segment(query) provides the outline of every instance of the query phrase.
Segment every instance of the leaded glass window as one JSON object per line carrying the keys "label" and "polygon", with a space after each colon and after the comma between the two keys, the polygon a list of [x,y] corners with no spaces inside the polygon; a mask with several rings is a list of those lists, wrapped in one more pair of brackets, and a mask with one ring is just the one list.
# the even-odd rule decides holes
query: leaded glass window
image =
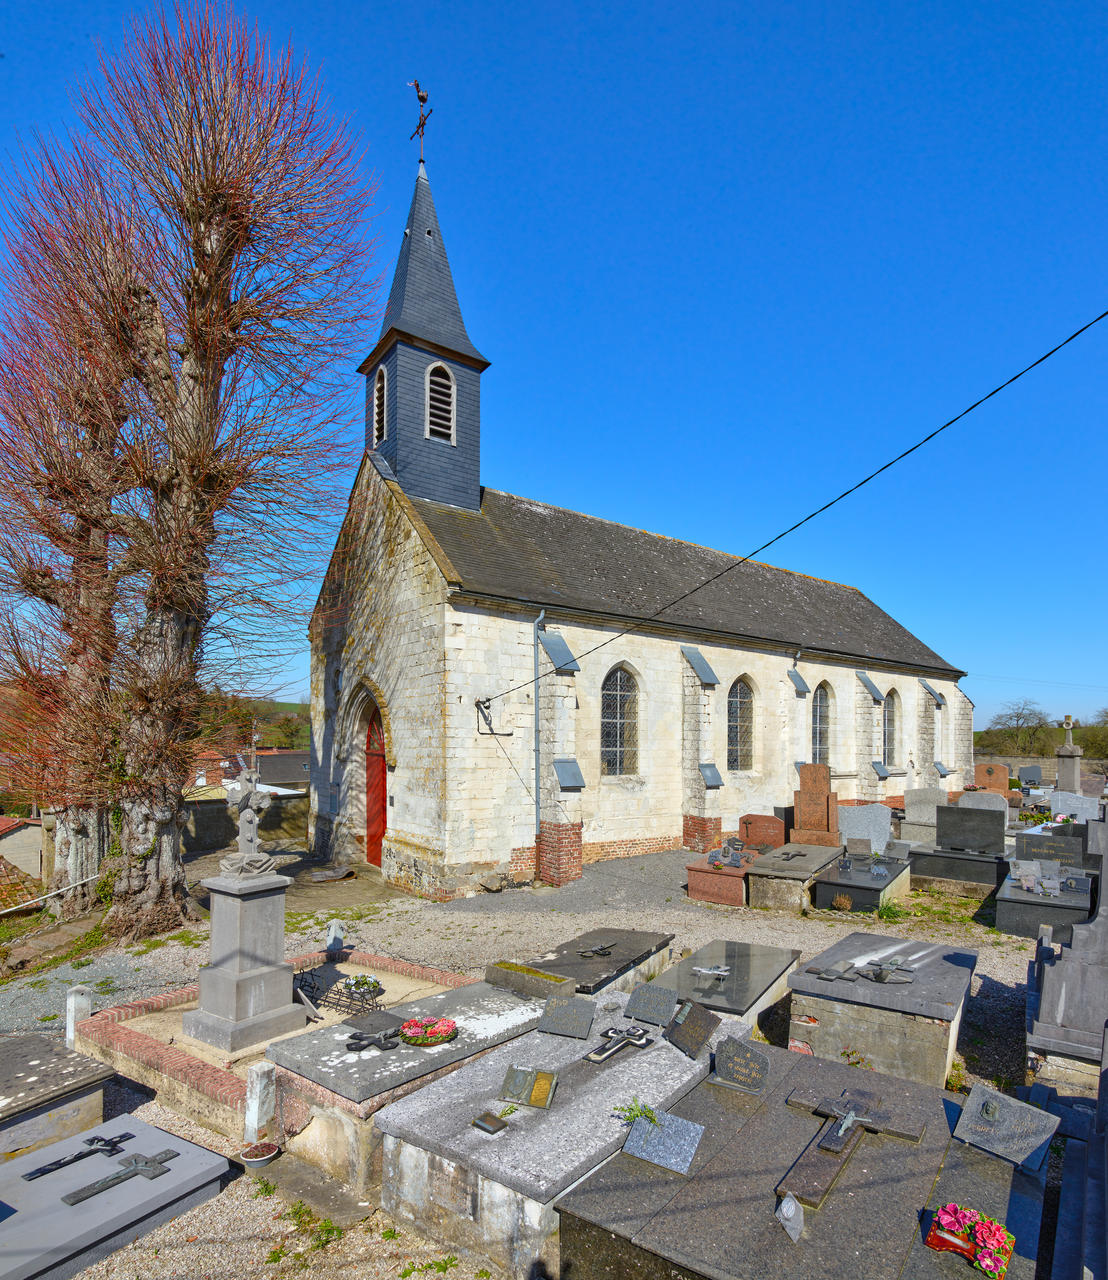
{"label": "leaded glass window", "polygon": [[748,682],[741,677],[732,684],[728,694],[727,717],[727,766],[729,770],[750,770],[753,766],[753,692]]}
{"label": "leaded glass window", "polygon": [[603,776],[617,776],[637,773],[638,719],[637,687],[633,676],[624,667],[615,667],[606,677],[602,686],[601,711],[601,772]]}
{"label": "leaded glass window", "polygon": [[824,683],[815,689],[812,700],[812,745],[811,758],[813,764],[829,764],[831,721],[831,702],[830,691]]}
{"label": "leaded glass window", "polygon": [[895,692],[890,690],[884,700],[882,708],[882,756],[883,764],[887,767],[895,766],[897,762],[896,744],[897,722],[897,696]]}

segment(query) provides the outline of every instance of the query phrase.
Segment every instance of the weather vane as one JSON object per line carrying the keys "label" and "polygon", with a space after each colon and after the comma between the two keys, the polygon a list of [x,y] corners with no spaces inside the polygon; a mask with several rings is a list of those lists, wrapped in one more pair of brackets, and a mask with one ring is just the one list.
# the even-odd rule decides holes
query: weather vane
{"label": "weather vane", "polygon": [[418,135],[420,142],[420,163],[424,162],[423,147],[426,124],[433,110],[425,110],[428,99],[427,91],[422,90],[418,80],[409,83],[409,87],[415,87],[420,108],[419,121],[409,140],[413,139]]}

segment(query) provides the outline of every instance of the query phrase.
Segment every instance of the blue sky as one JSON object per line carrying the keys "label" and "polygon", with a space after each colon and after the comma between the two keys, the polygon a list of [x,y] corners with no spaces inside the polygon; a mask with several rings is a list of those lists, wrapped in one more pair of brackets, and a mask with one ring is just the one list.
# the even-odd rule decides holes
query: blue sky
{"label": "blue sky", "polygon": [[[321,72],[336,113],[349,117],[367,145],[366,174],[377,178],[378,267],[388,283],[416,172],[414,75],[431,91],[427,165],[469,333],[493,365],[483,377],[483,480],[488,485],[742,554],[749,551],[972,402],[1108,306],[1105,166],[1108,12],[1103,5],[734,3],[686,5],[324,3],[239,6],[280,43],[288,39]],[[1099,661],[1108,612],[1102,587],[1106,321],[918,454],[766,554],[771,563],[856,585],[968,676],[980,726],[1005,699],[1031,696],[1053,714],[1088,715],[1108,702],[1108,673]],[[93,70],[95,43],[117,44],[130,4],[37,2],[9,13],[0,49],[0,164],[17,164],[19,140],[68,127],[72,85]],[[306,651],[280,676],[291,695],[306,687]]]}

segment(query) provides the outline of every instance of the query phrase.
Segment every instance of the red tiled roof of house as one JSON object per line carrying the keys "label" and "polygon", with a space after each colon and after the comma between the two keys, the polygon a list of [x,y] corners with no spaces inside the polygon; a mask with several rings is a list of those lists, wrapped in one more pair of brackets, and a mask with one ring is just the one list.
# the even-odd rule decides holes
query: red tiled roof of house
{"label": "red tiled roof of house", "polygon": [[20,816],[0,815],[0,838],[23,825],[25,820]]}

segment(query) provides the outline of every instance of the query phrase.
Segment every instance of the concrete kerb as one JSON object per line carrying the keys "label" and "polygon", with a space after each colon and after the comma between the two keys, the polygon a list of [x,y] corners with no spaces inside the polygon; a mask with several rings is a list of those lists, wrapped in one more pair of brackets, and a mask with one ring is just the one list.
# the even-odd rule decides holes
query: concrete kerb
{"label": "concrete kerb", "polygon": [[[198,983],[184,988],[105,1009],[75,1024],[75,1048],[113,1067],[118,1073],[156,1091],[161,1101],[178,1112],[236,1141],[242,1138],[246,1098],[246,1081],[231,1071],[208,1063],[175,1045],[168,1044],[126,1026],[127,1022],[152,1013],[191,1003],[199,998]],[[437,968],[355,950],[343,950],[341,960],[371,969],[427,980],[452,989],[472,984],[477,979]],[[289,962],[297,972],[335,960],[323,950],[292,957]],[[308,1100],[289,1097],[285,1124],[308,1123]],[[280,1075],[277,1113],[281,1116]],[[326,1105],[332,1105],[332,1099],[318,1099]]]}

